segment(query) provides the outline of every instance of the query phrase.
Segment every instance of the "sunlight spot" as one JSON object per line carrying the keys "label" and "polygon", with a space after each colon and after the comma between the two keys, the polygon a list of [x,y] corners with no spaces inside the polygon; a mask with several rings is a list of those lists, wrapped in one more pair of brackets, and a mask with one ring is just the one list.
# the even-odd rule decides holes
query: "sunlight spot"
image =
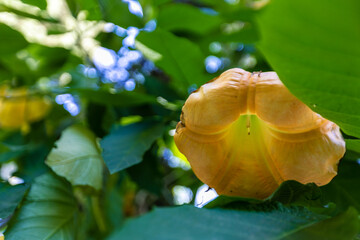
{"label": "sunlight spot", "polygon": [[119,26],[116,26],[115,29],[115,34],[120,37],[125,37],[127,35],[127,31],[126,29]]}
{"label": "sunlight spot", "polygon": [[129,91],[133,91],[135,89],[136,85],[134,80],[132,79],[130,79],[126,81],[124,85],[125,90]]}
{"label": "sunlight spot", "polygon": [[255,57],[249,54],[245,54],[239,61],[238,65],[242,68],[247,69],[252,68],[256,65],[257,61]]}
{"label": "sunlight spot", "polygon": [[18,167],[16,163],[12,161],[7,163],[2,164],[0,171],[0,175],[2,179],[6,181],[10,178],[11,178],[14,173],[18,170]]}
{"label": "sunlight spot", "polygon": [[174,136],[176,131],[176,129],[172,129],[171,130],[170,129],[168,133],[170,136]]}
{"label": "sunlight spot", "polygon": [[64,107],[66,111],[67,110],[72,116],[75,116],[79,114],[80,112],[79,106],[76,103],[72,102],[68,102],[64,103]]}
{"label": "sunlight spot", "polygon": [[166,148],[165,147],[162,151],[162,155],[164,159],[167,163],[169,167],[174,168],[181,168],[186,171],[191,169],[190,165],[186,163],[186,162],[179,158],[175,156],[174,155],[170,149]]}
{"label": "sunlight spot", "polygon": [[225,0],[225,2],[231,5],[235,5],[239,3],[241,1],[239,0]]}
{"label": "sunlight spot", "polygon": [[212,42],[209,46],[209,50],[213,53],[217,53],[221,52],[222,48],[221,43],[217,42]]}
{"label": "sunlight spot", "polygon": [[104,31],[108,33],[113,32],[115,29],[115,24],[111,23],[106,23],[104,26]]}
{"label": "sunlight spot", "polygon": [[23,179],[16,176],[13,176],[8,179],[9,184],[15,186],[13,185],[23,184],[24,182],[24,180]]}
{"label": "sunlight spot", "polygon": [[127,53],[127,57],[129,61],[137,63],[135,62],[138,62],[140,59],[141,61],[142,56],[141,52],[136,50],[132,51],[130,51]]}
{"label": "sunlight spot", "polygon": [[102,47],[98,47],[94,50],[92,58],[95,65],[96,66],[101,69],[107,68],[111,68],[115,65],[117,56],[115,52],[112,50]]}
{"label": "sunlight spot", "polygon": [[61,105],[68,101],[73,101],[73,98],[71,94],[59,94],[61,95],[57,95],[55,98],[56,103],[60,105]]}
{"label": "sunlight spot", "polygon": [[59,78],[59,84],[60,86],[64,86],[70,83],[72,79],[71,73],[70,75],[68,72],[65,72],[61,74]]}
{"label": "sunlight spot", "polygon": [[201,208],[211,201],[218,197],[218,195],[214,189],[209,189],[209,186],[205,184],[198,188],[196,195],[194,205],[199,208]]}
{"label": "sunlight spot", "polygon": [[193,193],[190,188],[188,188],[184,186],[177,185],[173,187],[172,191],[174,198],[174,204],[176,205],[180,205],[187,204],[191,202],[193,198]]}
{"label": "sunlight spot", "polygon": [[139,73],[135,73],[134,75],[134,79],[137,80],[135,81],[141,84],[143,84],[145,82],[145,78],[143,74]]}
{"label": "sunlight spot", "polygon": [[156,20],[152,19],[154,20],[149,20],[151,21],[147,22],[143,29],[145,31],[151,32],[155,30],[157,26],[157,24]]}
{"label": "sunlight spot", "polygon": [[129,68],[130,66],[130,64],[127,58],[128,57],[120,57],[117,62],[117,66],[120,68]]}
{"label": "sunlight spot", "polygon": [[205,65],[207,72],[212,73],[216,73],[220,68],[222,64],[222,63],[221,59],[215,56],[208,56],[205,61]]}

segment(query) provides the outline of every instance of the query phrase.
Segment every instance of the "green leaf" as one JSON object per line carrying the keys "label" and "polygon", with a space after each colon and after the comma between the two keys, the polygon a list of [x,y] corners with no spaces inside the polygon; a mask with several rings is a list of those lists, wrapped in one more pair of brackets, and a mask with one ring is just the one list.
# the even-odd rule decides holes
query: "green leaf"
{"label": "green leaf", "polygon": [[65,49],[61,48],[53,48],[44,46],[37,44],[31,44],[26,48],[21,51],[16,55],[12,55],[1,59],[1,64],[14,74],[12,75],[18,76],[26,80],[28,84],[32,84],[39,78],[43,76],[49,76],[59,71],[67,62],[71,56],[69,51]]}
{"label": "green leaf", "polygon": [[273,0],[259,17],[258,22],[262,38],[260,48],[267,59],[278,74],[280,78],[293,94],[322,116],[335,122],[349,135],[360,137],[360,96],[359,92],[360,86],[360,25],[359,16],[360,2],[356,0],[343,1],[339,0],[322,0],[318,1],[304,0]]}
{"label": "green leaf", "polygon": [[[192,206],[186,206],[156,209],[150,213],[133,220],[128,221],[121,230],[112,235],[108,240],[123,239],[147,239],[151,236],[156,236],[156,240],[161,240],[170,239],[174,240],[181,239],[193,240],[202,239],[232,240],[245,239],[292,239],[292,235],[304,239],[352,239],[359,228],[356,210],[352,209],[342,216],[331,219],[331,223],[327,221],[328,217],[310,212],[304,208],[298,207],[286,208],[279,204],[278,206],[262,211],[241,211],[222,209],[198,209]],[[324,231],[324,227],[332,227],[328,231]],[[320,238],[314,238],[314,236],[319,237],[317,233],[321,233]],[[156,226],[161,226],[161,228],[155,227]]]}
{"label": "green leaf", "polygon": [[346,139],[345,142],[346,142],[346,146],[347,150],[349,150],[360,153],[360,139]]}
{"label": "green leaf", "polygon": [[6,55],[12,55],[24,48],[28,45],[28,43],[23,36],[23,35],[16,31],[6,25],[0,23],[0,57],[5,59]]}
{"label": "green leaf", "polygon": [[46,9],[47,5],[47,4],[46,0],[20,0],[23,2],[27,4],[33,5],[39,7],[41,9]]}
{"label": "green leaf", "polygon": [[78,11],[87,11],[88,14],[87,17],[88,20],[100,20],[102,19],[102,15],[99,3],[101,1],[93,0],[66,0],[68,5],[72,11],[75,16],[80,12]]}
{"label": "green leaf", "polygon": [[187,96],[188,87],[194,84],[199,86],[210,80],[208,75],[206,74],[204,66],[204,57],[199,48],[199,47],[187,39],[178,37],[169,32],[159,29],[153,32],[141,32],[137,38],[136,43],[136,48],[140,50],[147,58],[151,60],[171,77],[171,83],[172,87],[184,96]]}
{"label": "green leaf", "polygon": [[122,170],[139,163],[142,161],[143,154],[149,149],[154,141],[161,136],[164,130],[164,123],[156,120],[148,120],[146,121],[140,122],[124,126],[118,126],[113,129],[110,134],[103,138],[101,142],[101,147],[104,149],[102,154],[106,164],[111,173],[114,173]]}
{"label": "green leaf", "polygon": [[360,184],[360,166],[357,162],[345,161],[341,161],[339,167],[338,175],[328,184],[322,187],[321,188],[324,198],[335,203],[338,211],[342,211],[347,210],[349,206],[353,206],[360,212],[360,193],[357,189]]}
{"label": "green leaf", "polygon": [[232,21],[253,21],[258,10],[251,6],[248,1],[240,1],[235,4],[232,4],[225,1],[202,0],[201,0],[200,1],[201,3],[207,5],[205,6],[209,6],[220,14],[222,18],[226,19],[227,22]]}
{"label": "green leaf", "polygon": [[10,160],[18,157],[22,155],[29,147],[30,146],[23,145],[17,146],[4,143],[0,143],[0,163],[2,162],[6,162]]}
{"label": "green leaf", "polygon": [[207,34],[211,31],[216,29],[220,27],[221,21],[220,17],[216,15],[210,15],[198,8],[188,4],[168,4],[163,7],[159,10],[159,14],[157,18],[158,24],[159,27],[165,30],[172,31],[184,31],[196,34],[203,35]]}
{"label": "green leaf", "polygon": [[106,90],[101,89],[97,90],[93,89],[88,89],[82,88],[84,89],[69,89],[70,92],[77,94],[95,103],[102,104],[107,104],[120,107],[129,107],[148,104],[158,104],[157,99],[153,96],[142,93],[136,92],[132,92],[124,91],[120,92],[112,93]]}
{"label": "green leaf", "polygon": [[126,170],[132,180],[140,187],[138,188],[144,189],[150,192],[159,196],[163,193],[165,185],[164,180],[164,174],[161,170],[159,160],[157,156],[159,148],[155,143],[148,151],[144,154],[142,162],[131,167]]}
{"label": "green leaf", "polygon": [[74,125],[64,130],[60,139],[56,142],[54,147],[46,159],[46,164],[57,174],[64,177],[74,185],[87,185],[99,190],[102,185],[103,162],[100,151],[97,144],[95,135],[88,129],[80,125]]}
{"label": "green leaf", "polygon": [[253,43],[259,40],[258,31],[254,25],[255,24],[250,24],[248,23],[242,28],[236,31],[232,32],[229,33],[225,32],[218,33],[211,37],[211,41],[217,41],[227,43],[235,42],[248,43]]}
{"label": "green leaf", "polygon": [[234,209],[246,209],[249,205],[253,204],[257,204],[257,207],[260,207],[277,202],[287,206],[289,205],[309,207],[313,207],[322,208],[327,202],[322,198],[322,194],[320,188],[313,183],[305,184],[305,185],[293,180],[289,180],[282,183],[274,193],[265,200],[250,199],[237,197],[221,196],[210,202],[204,207],[209,208],[213,208],[218,207]]}
{"label": "green leaf", "polygon": [[141,28],[144,26],[144,22],[142,21],[141,17],[135,15],[131,13],[130,12],[128,8],[128,3],[125,2],[121,0],[101,0],[103,1],[99,1],[103,11],[104,20],[125,28],[132,26],[139,27],[137,28]]}
{"label": "green leaf", "polygon": [[16,217],[11,221],[9,229],[5,232],[6,240],[15,240],[24,239],[28,240],[51,239],[71,240],[75,239],[75,235],[77,227],[77,216],[78,212],[77,203],[72,193],[72,190],[70,185],[59,178],[51,174],[45,174],[35,179],[25,200],[22,207]]}
{"label": "green leaf", "polygon": [[320,189],[314,183],[302,184],[298,182],[293,180],[289,180],[282,183],[279,187],[268,199],[270,201],[277,201],[282,203],[286,205],[291,204],[304,206],[319,205],[321,206],[321,201],[320,203],[322,193]]}
{"label": "green leaf", "polygon": [[360,228],[360,224],[358,216],[358,212],[353,208],[349,208],[347,211],[337,216],[323,221],[298,231],[283,239],[295,240],[312,239],[325,239],[330,240],[347,239],[352,240],[357,234]]}
{"label": "green leaf", "polygon": [[12,186],[6,183],[1,183],[0,181],[0,220],[3,219],[10,217],[14,212],[15,210],[22,200],[29,186],[30,185],[18,185]]}
{"label": "green leaf", "polygon": [[22,169],[16,174],[21,178],[26,182],[31,182],[37,177],[42,175],[49,171],[49,168],[46,166],[45,161],[51,149],[53,143],[54,142],[49,139],[47,139],[48,143],[46,144],[40,144],[36,146],[32,146],[31,150],[26,151],[26,154],[25,154],[19,158],[17,162],[20,165],[18,166]]}

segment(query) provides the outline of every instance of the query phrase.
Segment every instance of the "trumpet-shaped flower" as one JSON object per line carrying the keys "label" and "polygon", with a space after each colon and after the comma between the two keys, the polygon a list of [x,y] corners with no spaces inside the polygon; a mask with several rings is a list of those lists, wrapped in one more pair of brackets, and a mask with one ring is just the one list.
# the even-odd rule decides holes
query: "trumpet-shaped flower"
{"label": "trumpet-shaped flower", "polygon": [[237,68],[228,70],[215,79],[205,84],[190,95],[183,107],[181,117],[176,129],[175,142],[180,151],[186,156],[198,178],[221,194],[262,199],[268,197],[284,180],[295,180],[304,184],[313,182],[320,186],[329,183],[337,173],[337,164],[345,152],[345,143],[337,125],[316,113],[290,93],[280,80],[275,72],[253,73]]}

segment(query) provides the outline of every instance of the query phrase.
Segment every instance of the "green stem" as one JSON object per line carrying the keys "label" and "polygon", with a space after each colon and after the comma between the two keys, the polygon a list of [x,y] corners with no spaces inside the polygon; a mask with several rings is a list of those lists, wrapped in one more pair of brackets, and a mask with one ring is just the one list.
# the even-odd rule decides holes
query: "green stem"
{"label": "green stem", "polygon": [[106,222],[101,209],[100,207],[100,203],[99,198],[98,196],[95,196],[91,197],[92,210],[93,210],[94,217],[100,231],[102,232],[106,232]]}

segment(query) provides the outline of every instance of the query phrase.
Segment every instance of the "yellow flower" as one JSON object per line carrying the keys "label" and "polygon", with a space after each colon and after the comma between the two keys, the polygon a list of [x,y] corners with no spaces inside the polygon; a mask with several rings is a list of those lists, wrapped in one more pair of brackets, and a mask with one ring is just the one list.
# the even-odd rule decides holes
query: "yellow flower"
{"label": "yellow flower", "polygon": [[51,106],[49,101],[45,98],[40,96],[33,95],[25,88],[11,89],[6,85],[0,86],[0,127],[3,128],[14,129],[18,129],[27,124],[33,122],[40,120],[47,114]]}
{"label": "yellow flower", "polygon": [[275,72],[253,73],[237,68],[226,71],[219,77],[201,87],[190,95],[182,109],[182,113],[174,136],[175,142],[180,151],[186,156],[198,178],[221,194],[262,199],[268,197],[284,180],[295,180],[304,184],[313,182],[320,186],[329,183],[337,173],[337,164],[345,152],[345,143],[337,125],[325,119],[316,113],[292,95],[282,83]]}

